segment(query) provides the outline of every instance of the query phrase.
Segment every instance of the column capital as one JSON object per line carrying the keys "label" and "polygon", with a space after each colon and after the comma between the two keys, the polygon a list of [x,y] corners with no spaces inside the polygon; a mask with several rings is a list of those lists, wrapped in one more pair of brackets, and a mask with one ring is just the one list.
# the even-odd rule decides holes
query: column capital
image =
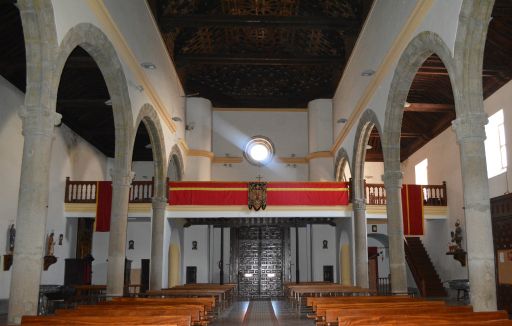
{"label": "column capital", "polygon": [[386,189],[391,188],[400,188],[402,187],[403,173],[400,171],[385,171],[385,172],[382,176],[382,181],[383,179],[384,183]]}
{"label": "column capital", "polygon": [[359,199],[353,199],[352,202],[352,207],[354,211],[365,211],[366,209],[366,203],[365,199],[361,199],[357,198]]}
{"label": "column capital", "polygon": [[165,209],[167,205],[167,198],[163,197],[153,197],[152,200],[152,207],[154,210],[157,209]]}
{"label": "column capital", "polygon": [[485,126],[488,122],[487,114],[483,113],[467,113],[452,121],[452,128],[456,133],[458,144],[473,140],[482,141],[486,139],[485,130]]}
{"label": "column capital", "polygon": [[53,130],[54,126],[59,125],[61,122],[62,115],[49,109],[43,107],[37,106],[29,106],[21,105],[18,111],[18,115],[21,119],[23,128],[22,133],[25,136],[29,135],[33,135],[51,137],[53,136]]}
{"label": "column capital", "polygon": [[129,187],[131,184],[135,174],[133,171],[122,170],[116,169],[111,169],[110,172],[112,178],[112,182],[113,186],[122,186]]}

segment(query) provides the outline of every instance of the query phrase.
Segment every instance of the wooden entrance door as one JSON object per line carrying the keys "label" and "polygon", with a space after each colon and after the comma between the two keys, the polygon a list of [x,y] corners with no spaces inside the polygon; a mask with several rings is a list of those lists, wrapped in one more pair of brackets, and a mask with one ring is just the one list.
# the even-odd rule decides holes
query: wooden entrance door
{"label": "wooden entrance door", "polygon": [[377,247],[368,247],[368,263],[369,289],[377,291],[378,277],[378,254]]}
{"label": "wooden entrance door", "polygon": [[284,231],[282,227],[274,226],[250,226],[238,228],[238,247],[236,251],[238,254],[238,285],[239,295],[245,297],[256,298],[275,297],[283,295],[283,273]]}

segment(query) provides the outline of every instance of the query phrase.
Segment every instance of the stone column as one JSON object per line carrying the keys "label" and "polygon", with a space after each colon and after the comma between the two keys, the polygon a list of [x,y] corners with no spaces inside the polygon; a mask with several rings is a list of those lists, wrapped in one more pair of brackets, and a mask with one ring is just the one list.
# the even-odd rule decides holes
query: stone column
{"label": "stone column", "polygon": [[475,311],[492,311],[497,309],[496,299],[494,254],[488,183],[484,142],[485,138],[485,131],[484,127],[488,120],[484,113],[478,114],[466,114],[451,122],[456,133],[460,151],[460,157],[462,173],[467,242],[469,279],[471,288],[470,295],[471,303]]}
{"label": "stone column", "polygon": [[162,287],[163,277],[162,273],[163,269],[162,261],[163,263],[164,238],[164,234],[165,212],[167,204],[167,199],[164,197],[154,197],[152,200],[152,229],[151,246],[150,289],[153,290],[160,290]]}
{"label": "stone column", "polygon": [[124,281],[124,272],[126,252],[126,238],[128,211],[129,192],[131,183],[134,175],[132,171],[123,170],[118,168],[111,171],[112,179],[112,205],[110,229],[107,271],[107,294],[117,296],[123,295]]}
{"label": "stone column", "polygon": [[403,222],[402,212],[401,193],[402,181],[403,175],[401,171],[386,171],[382,177],[385,185],[387,202],[387,217],[389,244],[389,259],[391,279],[391,287],[392,293],[399,294],[408,293],[405,256]]}
{"label": "stone column", "polygon": [[61,116],[47,108],[22,106],[18,115],[22,118],[24,142],[16,224],[17,234],[15,241],[9,302],[8,319],[8,324],[20,324],[22,315],[37,315],[38,298],[41,274],[45,252],[45,233],[48,205],[50,159],[54,125],[59,123]]}
{"label": "stone column", "polygon": [[354,214],[355,236],[355,252],[356,274],[356,285],[365,288],[369,288],[368,263],[367,233],[367,224],[365,211],[366,209],[365,199],[354,199],[352,203]]}

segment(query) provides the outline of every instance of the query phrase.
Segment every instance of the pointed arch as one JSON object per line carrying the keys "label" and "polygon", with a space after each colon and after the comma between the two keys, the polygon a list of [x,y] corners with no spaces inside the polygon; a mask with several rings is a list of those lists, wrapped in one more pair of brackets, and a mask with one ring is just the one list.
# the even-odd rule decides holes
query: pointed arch
{"label": "pointed arch", "polygon": [[353,192],[354,198],[362,200],[365,198],[364,175],[364,164],[366,156],[366,147],[372,130],[375,126],[377,130],[381,140],[383,135],[381,127],[376,114],[372,109],[367,109],[360,118],[358,127],[356,131],[355,143],[353,155],[352,168]]}
{"label": "pointed arch", "polygon": [[[435,33],[426,31],[419,34],[410,42],[402,54],[396,66],[391,84],[385,113],[384,132],[381,136],[385,169],[387,171],[400,171],[400,138],[404,109],[404,105],[413,80],[418,70],[426,59],[435,53],[441,60],[447,69],[452,87],[455,93],[455,84],[456,68],[451,52],[439,35]],[[456,114],[458,109],[456,104]]]}
{"label": "pointed arch", "polygon": [[[158,198],[165,198],[167,195],[166,172],[167,162],[165,158],[165,144],[163,132],[159,117],[157,112],[151,105],[146,103],[142,107],[137,118],[134,130],[137,130],[138,126],[143,123],[147,130],[151,141],[154,167],[155,185],[155,189],[154,196]],[[137,133],[133,133],[133,138],[131,142],[133,148],[134,141]]]}
{"label": "pointed arch", "polygon": [[350,181],[348,180],[342,180],[343,176],[343,173],[346,167],[348,167],[351,174],[352,174],[352,171],[350,167],[350,160],[348,154],[344,148],[341,148],[338,152],[335,159],[335,169],[334,174],[336,182],[337,181]]}
{"label": "pointed arch", "polygon": [[167,174],[171,181],[181,181],[183,177],[184,171],[183,156],[181,151],[178,145],[176,143],[172,148],[169,157],[168,171]]}
{"label": "pointed arch", "polygon": [[131,103],[127,86],[127,82],[121,62],[116,52],[114,47],[106,35],[97,27],[89,23],[80,23],[69,30],[63,39],[61,43],[55,63],[54,73],[50,84],[51,100],[50,106],[54,111],[56,107],[58,89],[62,73],[66,62],[72,51],[78,46],[84,49],[93,58],[101,72],[105,81],[112,103],[115,131],[115,168],[124,171],[129,171],[131,166],[132,135],[135,133],[133,129],[133,117]]}

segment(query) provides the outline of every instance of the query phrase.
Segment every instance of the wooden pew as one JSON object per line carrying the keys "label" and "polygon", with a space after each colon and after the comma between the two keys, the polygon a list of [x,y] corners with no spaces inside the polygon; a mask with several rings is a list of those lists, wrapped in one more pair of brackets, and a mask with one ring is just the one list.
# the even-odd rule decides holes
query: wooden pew
{"label": "wooden pew", "polygon": [[182,297],[160,298],[130,298],[118,297],[120,298],[115,298],[111,301],[101,304],[110,305],[128,305],[132,307],[140,305],[141,306],[145,306],[154,305],[158,306],[165,305],[175,305],[179,304],[184,305],[188,304],[191,305],[196,305],[198,304],[204,306],[204,315],[203,319],[208,320],[213,318],[213,314],[215,307],[215,298],[211,297]]}
{"label": "wooden pew", "polygon": [[494,312],[482,312],[460,313],[446,313],[424,314],[383,315],[364,316],[338,316],[338,325],[350,326],[373,325],[384,323],[403,323],[428,325],[436,325],[440,322],[450,322],[453,324],[461,324],[480,322],[508,321],[511,325],[512,321],[508,320],[508,314],[504,311],[498,311]]}
{"label": "wooden pew", "polygon": [[163,298],[176,297],[214,297],[216,301],[216,306],[218,310],[219,315],[226,301],[226,291],[223,289],[192,289],[176,288],[178,289],[170,288],[172,289],[161,290],[157,290],[147,291],[145,294],[149,297],[159,297]]}
{"label": "wooden pew", "polygon": [[202,319],[201,308],[204,307],[194,306],[136,306],[132,307],[124,305],[94,305],[90,306],[80,306],[74,309],[60,309],[56,310],[55,315],[60,316],[190,316],[192,324],[200,324],[204,325],[209,324],[207,320]]}
{"label": "wooden pew", "polygon": [[334,309],[336,310],[341,309],[372,309],[376,314],[381,309],[398,308],[420,310],[430,308],[438,309],[446,306],[443,301],[413,301],[409,302],[381,302],[367,303],[369,302],[361,303],[357,302],[333,303],[317,304],[315,317],[318,322],[330,322],[328,323],[336,322],[336,316],[327,319],[327,311]]}
{"label": "wooden pew", "polygon": [[104,325],[108,324],[117,325],[165,325],[188,326],[192,324],[189,316],[23,316],[22,318],[21,325]]}
{"label": "wooden pew", "polygon": [[418,298],[411,298],[403,296],[350,296],[336,297],[306,297],[306,306],[311,307],[315,312],[317,304],[330,303],[346,303],[355,302],[359,303],[388,302],[415,302],[424,301],[424,299]]}
{"label": "wooden pew", "polygon": [[371,308],[331,308],[325,310],[325,314],[322,313],[323,320],[322,320],[317,324],[334,325],[338,324],[338,316],[349,317],[364,317],[376,315],[383,316],[387,315],[426,314],[432,315],[438,313],[470,313],[473,311],[471,306],[445,306],[439,307],[435,306],[433,307],[424,307],[419,309],[408,307],[401,307],[379,308],[378,310]]}

